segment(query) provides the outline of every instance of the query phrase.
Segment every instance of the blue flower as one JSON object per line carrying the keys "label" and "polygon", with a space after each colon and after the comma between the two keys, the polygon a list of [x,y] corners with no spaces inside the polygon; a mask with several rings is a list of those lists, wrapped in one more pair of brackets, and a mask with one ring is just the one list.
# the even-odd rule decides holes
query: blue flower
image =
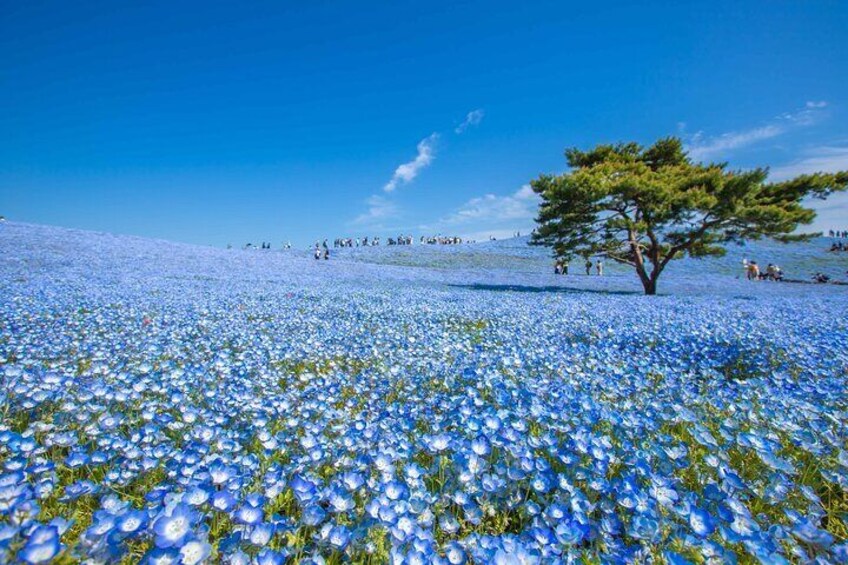
{"label": "blue flower", "polygon": [[713,520],[709,513],[699,508],[694,507],[689,510],[689,522],[690,526],[695,533],[702,537],[709,537],[715,529],[715,525]]}
{"label": "blue flower", "polygon": [[269,543],[274,534],[275,530],[274,525],[267,523],[259,523],[251,528],[248,537],[249,542],[255,546],[264,547]]}
{"label": "blue flower", "polygon": [[579,545],[585,538],[588,534],[588,528],[582,524],[571,518],[566,517],[559,521],[555,529],[556,535],[560,542],[565,545]]}
{"label": "blue flower", "polygon": [[302,514],[302,520],[305,525],[312,526],[317,526],[326,518],[326,512],[318,504],[310,504],[303,509]]}
{"label": "blue flower", "polygon": [[181,556],[177,549],[168,549],[154,548],[147,552],[142,560],[143,565],[179,565],[181,562]]}
{"label": "blue flower", "polygon": [[314,498],[317,491],[317,488],[315,483],[299,475],[297,475],[291,480],[290,485],[296,497],[302,504],[310,501]]}
{"label": "blue flower", "polygon": [[18,553],[18,558],[25,563],[34,564],[49,563],[62,551],[62,547],[57,529],[52,526],[38,526],[30,534],[24,546]]}
{"label": "blue flower", "polygon": [[181,565],[195,565],[206,560],[210,554],[212,549],[208,543],[197,540],[191,540],[184,544],[179,551],[181,558]]}
{"label": "blue flower", "polygon": [[456,541],[451,541],[445,547],[445,556],[448,562],[452,565],[463,565],[467,560],[466,554],[463,548]]}
{"label": "blue flower", "polygon": [[258,524],[264,519],[264,513],[261,507],[258,507],[245,503],[237,509],[234,515],[235,520],[237,523],[251,526]]}
{"label": "blue flower", "polygon": [[217,491],[212,496],[212,507],[217,510],[223,512],[227,512],[237,504],[237,499],[230,491]]}
{"label": "blue flower", "polygon": [[82,480],[65,487],[64,494],[60,499],[61,501],[66,502],[72,501],[84,496],[93,494],[99,491],[99,487],[90,481],[86,480]]}
{"label": "blue flower", "polygon": [[791,529],[793,535],[804,542],[819,548],[826,549],[830,547],[834,542],[833,536],[825,530],[821,530],[808,520],[804,518]]}
{"label": "blue flower", "polygon": [[342,550],[347,546],[350,541],[351,535],[349,530],[344,526],[340,525],[338,526],[334,526],[329,532],[326,538],[330,546],[338,550]]}
{"label": "blue flower", "polygon": [[118,531],[127,536],[132,536],[141,531],[146,527],[148,520],[148,516],[146,512],[142,511],[129,511],[118,517],[115,523]]}
{"label": "blue flower", "polygon": [[256,565],[284,565],[287,556],[285,552],[279,552],[266,548],[259,552],[256,557],[255,560]]}
{"label": "blue flower", "polygon": [[154,542],[157,548],[163,549],[172,548],[180,548],[191,536],[193,527],[200,519],[200,515],[189,506],[184,504],[179,504],[172,509],[170,513],[166,513],[158,517],[153,524],[153,531],[155,535]]}

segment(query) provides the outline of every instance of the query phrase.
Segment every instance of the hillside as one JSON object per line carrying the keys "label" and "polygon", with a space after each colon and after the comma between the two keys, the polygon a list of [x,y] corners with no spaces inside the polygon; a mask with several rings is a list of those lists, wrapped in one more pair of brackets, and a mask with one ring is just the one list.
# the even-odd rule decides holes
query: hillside
{"label": "hillside", "polygon": [[[844,443],[848,401],[848,286],[751,282],[736,279],[734,258],[683,264],[664,279],[663,296],[644,297],[631,274],[555,277],[541,251],[514,240],[448,248],[357,249],[315,262],[306,251],[229,250],[8,222],[0,225],[0,519],[15,516],[1,528],[0,562],[179,562],[284,563],[506,563],[521,562],[698,563],[707,555],[717,562],[844,562],[848,552],[848,459]],[[815,243],[781,250],[789,265],[821,261]],[[759,243],[745,250],[765,263],[773,248]]]}

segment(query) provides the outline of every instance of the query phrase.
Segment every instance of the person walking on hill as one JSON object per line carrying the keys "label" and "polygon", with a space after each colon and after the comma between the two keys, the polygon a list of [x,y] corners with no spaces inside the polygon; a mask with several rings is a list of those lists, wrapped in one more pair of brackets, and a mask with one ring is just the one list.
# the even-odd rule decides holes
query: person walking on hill
{"label": "person walking on hill", "polygon": [[760,271],[756,261],[751,261],[748,266],[748,280],[755,280],[753,281],[759,280],[760,276]]}

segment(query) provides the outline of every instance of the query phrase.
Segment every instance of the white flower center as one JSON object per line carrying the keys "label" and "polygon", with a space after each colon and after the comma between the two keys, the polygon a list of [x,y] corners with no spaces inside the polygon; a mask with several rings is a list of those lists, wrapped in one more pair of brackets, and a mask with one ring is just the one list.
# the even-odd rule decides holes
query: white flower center
{"label": "white flower center", "polygon": [[188,523],[186,519],[182,517],[178,517],[170,521],[167,525],[165,529],[167,536],[171,538],[176,538],[181,536],[187,532],[188,528]]}

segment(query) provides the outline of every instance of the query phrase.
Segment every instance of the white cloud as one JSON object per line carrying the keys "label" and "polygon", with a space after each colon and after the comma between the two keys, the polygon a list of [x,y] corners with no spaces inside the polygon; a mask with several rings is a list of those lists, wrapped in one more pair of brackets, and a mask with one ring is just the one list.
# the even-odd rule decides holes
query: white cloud
{"label": "white cloud", "polygon": [[392,218],[397,216],[399,210],[397,205],[390,200],[380,195],[376,194],[369,197],[366,202],[369,207],[367,211],[354,219],[352,225],[373,225],[387,219]]}
{"label": "white cloud", "polygon": [[[818,172],[834,172],[848,170],[848,146],[822,146],[806,151],[806,156],[787,164],[770,169],[769,181],[777,182],[787,180],[803,174],[810,174]],[[830,229],[846,229],[846,210],[848,210],[848,193],[835,193],[825,200],[811,199],[808,203],[817,213],[817,217],[809,231],[819,231],[826,232]]]}
{"label": "white cloud", "polygon": [[468,113],[465,119],[459,126],[455,128],[455,133],[460,134],[464,133],[469,127],[478,125],[482,120],[485,114],[482,109],[477,109]]}
{"label": "white cloud", "polygon": [[525,185],[513,193],[503,196],[489,193],[469,200],[434,223],[419,226],[419,230],[426,233],[456,235],[469,239],[483,240],[493,236],[499,238],[511,237],[517,231],[526,234],[531,231],[541,198],[534,193],[529,185]]}
{"label": "white cloud", "polygon": [[423,169],[430,165],[435,157],[435,144],[439,137],[438,133],[434,133],[429,136],[418,143],[417,148],[418,153],[414,159],[397,167],[391,179],[383,188],[385,192],[392,192],[401,184],[405,184],[411,182],[418,174]]}
{"label": "white cloud", "polygon": [[737,132],[728,132],[706,140],[700,132],[693,137],[687,149],[690,157],[697,161],[709,158],[716,155],[720,155],[737,148],[746,146],[764,140],[776,137],[784,133],[784,129],[776,124]]}
{"label": "white cloud", "polygon": [[505,196],[497,196],[491,193],[480,197],[473,198],[465,203],[443,220],[444,225],[460,225],[472,223],[501,223],[507,221],[529,221],[535,217],[539,201],[539,197],[533,191],[529,185],[525,185],[513,194]]}
{"label": "white cloud", "polygon": [[848,147],[836,147],[824,146],[809,151],[808,156],[785,165],[771,168],[768,180],[777,181],[783,181],[804,174],[809,174],[817,172],[832,172],[848,170]]}
{"label": "white cloud", "polygon": [[796,128],[810,126],[818,122],[823,118],[827,102],[821,101],[808,101],[804,107],[794,112],[785,113],[778,116],[765,125],[749,129],[723,133],[716,136],[706,137],[701,131],[691,136],[686,148],[690,157],[697,161],[705,160],[726,155],[736,149],[752,145],[762,141],[778,137]]}

